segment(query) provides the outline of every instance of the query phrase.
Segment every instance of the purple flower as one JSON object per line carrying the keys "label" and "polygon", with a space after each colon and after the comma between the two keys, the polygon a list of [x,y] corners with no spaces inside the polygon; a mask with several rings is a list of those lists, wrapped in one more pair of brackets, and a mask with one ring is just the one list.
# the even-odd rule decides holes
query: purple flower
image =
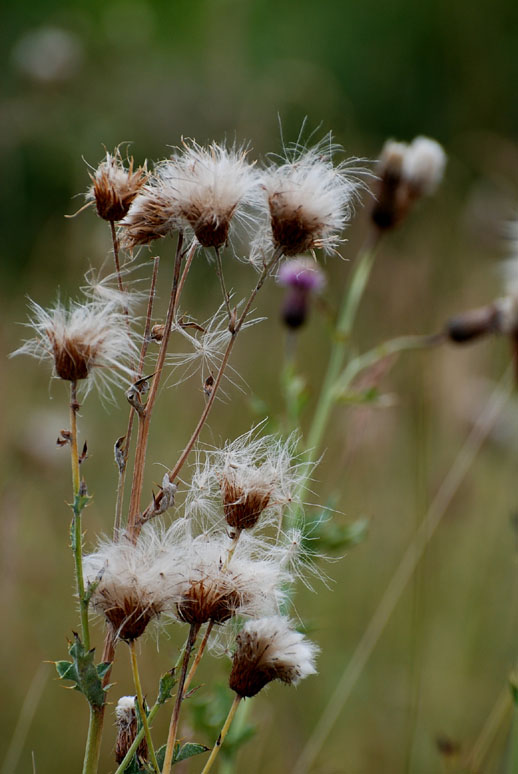
{"label": "purple flower", "polygon": [[278,276],[278,283],[289,289],[282,306],[282,319],[288,327],[295,329],[304,324],[309,310],[309,300],[311,293],[320,291],[326,285],[326,278],[316,262],[309,258],[297,258],[292,260],[285,261],[280,268]]}

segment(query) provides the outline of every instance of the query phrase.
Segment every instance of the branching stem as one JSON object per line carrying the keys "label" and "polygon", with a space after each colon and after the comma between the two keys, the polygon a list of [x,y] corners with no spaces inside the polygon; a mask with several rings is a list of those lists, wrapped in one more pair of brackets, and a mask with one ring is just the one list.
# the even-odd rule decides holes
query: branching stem
{"label": "branching stem", "polygon": [[[257,294],[260,290],[268,276],[273,272],[282,255],[282,251],[279,247],[274,253],[271,259],[264,267],[255,286],[250,295],[240,316],[231,331],[231,337],[224,353],[222,361],[214,382],[210,396],[207,401],[199,420],[189,440],[169,475],[170,482],[174,482],[196,442],[201,432],[213,405],[235,342],[248,314]],[[155,501],[149,504],[140,519],[140,528],[154,512],[157,503],[161,500],[162,494],[158,493]]]}

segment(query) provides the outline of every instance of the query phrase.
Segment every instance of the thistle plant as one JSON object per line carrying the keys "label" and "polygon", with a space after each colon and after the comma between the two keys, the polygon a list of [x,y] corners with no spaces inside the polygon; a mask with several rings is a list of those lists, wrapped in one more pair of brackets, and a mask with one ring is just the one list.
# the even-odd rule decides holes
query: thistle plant
{"label": "thistle plant", "polygon": [[[382,233],[401,222],[418,199],[434,190],[443,172],[444,155],[437,143],[420,137],[408,146],[393,142],[384,148],[375,183],[378,198],[372,207],[370,231],[335,319],[328,364],[312,418],[304,415],[294,338],[282,379],[293,431],[266,433],[264,422],[217,447],[207,445],[204,430],[223,388],[233,390],[232,352],[251,325],[265,322],[256,315],[263,286],[276,280],[287,289],[281,315],[291,337],[300,336],[311,305],[326,286],[320,254],[336,255],[365,185],[365,172],[354,162],[336,160],[341,151],[329,137],[314,147],[289,146],[283,158],[253,164],[247,147],[185,142],[165,160],[138,168],[116,148],[93,171],[85,200],[110,227],[114,272],[88,287],[81,298],[46,309],[31,301],[30,336],[17,352],[51,362],[53,378],[68,383],[70,426],[59,434],[58,445],[69,448],[72,468],[71,536],[81,628],[69,648],[70,660],[56,661],[58,676],[83,693],[91,709],[82,774],[97,772],[108,700],[116,701],[116,771],[170,773],[173,764],[208,751],[203,743],[179,741],[179,723],[200,662],[212,648],[231,658],[229,714],[202,769],[209,773],[238,708],[276,679],[290,686],[316,673],[317,646],[305,637],[293,606],[296,581],[321,574],[318,565],[326,549],[326,520],[310,520],[307,513],[319,500],[311,490],[332,409],[351,394],[356,376],[389,353],[430,345],[428,337],[405,337],[358,356],[352,353],[349,340]],[[113,526],[102,536],[92,535],[83,516],[91,497],[83,471],[88,449],[80,440],[77,416],[97,392],[104,399],[128,404],[128,421],[113,444],[118,474]],[[179,456],[167,460],[159,488],[146,503],[144,486],[156,400],[175,402],[161,386],[175,384],[195,375],[201,380],[203,404]],[[171,655],[170,670],[158,679],[155,703],[148,707],[140,677],[136,644],[154,627],[183,642],[178,659]],[[193,262],[202,262],[221,298],[207,320],[183,308]],[[248,274],[250,288],[242,299],[227,289],[226,264],[234,258],[233,235],[249,246],[239,269]],[[126,658],[127,649],[134,683],[118,700],[109,678],[115,658]],[[161,745],[154,737],[153,720],[169,701],[169,734]],[[174,247],[172,259],[147,258],[142,249],[166,238]],[[171,274],[165,319],[155,319],[154,296]],[[150,278],[146,294],[132,290],[132,270],[142,262]],[[104,647],[94,641],[92,619],[95,614],[105,626]],[[333,547],[348,544],[345,535]]]}

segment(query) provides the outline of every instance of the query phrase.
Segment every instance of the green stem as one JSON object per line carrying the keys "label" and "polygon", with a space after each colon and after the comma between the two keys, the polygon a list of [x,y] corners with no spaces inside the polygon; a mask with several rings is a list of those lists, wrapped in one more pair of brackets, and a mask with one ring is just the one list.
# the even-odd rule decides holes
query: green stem
{"label": "green stem", "polygon": [[83,774],[96,774],[100,755],[101,739],[101,734],[103,719],[103,711],[90,706],[90,716],[88,733],[83,766]]}
{"label": "green stem", "polygon": [[[123,773],[129,765],[145,735],[145,731],[144,726],[142,726],[136,736],[124,758],[116,770],[115,774],[123,774]],[[148,727],[152,723],[156,715],[161,704],[156,702],[150,711],[147,717]]]}
{"label": "green stem", "polygon": [[77,399],[77,383],[72,381],[70,391],[70,436],[73,496],[72,547],[74,556],[77,590],[79,601],[83,643],[86,649],[90,649],[90,641],[88,615],[88,601],[85,591],[82,561],[82,538],[81,513],[83,506],[80,490],[80,480],[77,435],[77,413],[79,406]]}
{"label": "green stem", "polygon": [[224,724],[216,742],[201,774],[208,774],[214,762],[225,739],[235,715],[242,697],[241,697],[236,694]]}
{"label": "green stem", "polygon": [[335,399],[335,386],[345,360],[350,343],[350,339],[357,311],[364,293],[374,262],[378,238],[374,238],[363,248],[358,257],[351,281],[343,300],[336,325],[333,344],[326,373],[317,404],[313,420],[307,438],[307,445],[310,462],[316,459]]}
{"label": "green stem", "polygon": [[137,697],[137,703],[141,721],[148,747],[148,752],[153,766],[156,773],[160,774],[159,766],[156,757],[145,708],[136,654],[135,642],[131,641],[129,644],[132,671]]}

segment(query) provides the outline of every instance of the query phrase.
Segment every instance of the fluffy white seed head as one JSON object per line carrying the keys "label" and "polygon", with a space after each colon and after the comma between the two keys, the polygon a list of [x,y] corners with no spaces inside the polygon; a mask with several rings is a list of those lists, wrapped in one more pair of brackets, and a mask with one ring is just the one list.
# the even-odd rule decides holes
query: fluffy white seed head
{"label": "fluffy white seed head", "polygon": [[294,434],[285,441],[274,435],[260,436],[255,428],[219,449],[199,450],[190,488],[186,498],[186,516],[200,516],[212,522],[218,522],[222,512],[228,525],[235,531],[252,528],[260,520],[261,524],[274,523],[279,525],[284,508],[293,503],[299,503],[302,495],[301,486],[307,476],[307,464],[296,452],[298,438]]}
{"label": "fluffy white seed head", "polygon": [[58,378],[74,382],[79,381],[86,392],[95,382],[103,395],[112,397],[112,387],[132,376],[130,364],[139,351],[117,296],[116,300],[101,299],[84,303],[71,302],[67,308],[60,302],[47,311],[34,301],[30,301],[31,318],[28,324],[36,336],[27,340],[13,355],[26,354],[41,360],[51,360],[54,366],[54,375]]}
{"label": "fluffy white seed head", "polygon": [[83,565],[85,582],[92,592],[91,603],[96,611],[103,614],[119,638],[130,641],[142,635],[150,621],[165,613],[173,612],[181,592],[183,547],[190,538],[189,526],[185,520],[177,520],[166,532],[154,525],[144,529],[135,545],[124,536],[119,542],[108,541],[101,544],[95,553],[85,556]]}
{"label": "fluffy white seed head", "polygon": [[258,195],[258,175],[253,166],[248,163],[246,149],[234,145],[229,148],[214,142],[205,148],[193,141],[184,145],[171,159],[160,164],[157,170],[157,176],[172,193],[175,201],[180,221],[185,229],[192,229],[201,245],[205,247],[220,247],[227,242],[231,221],[235,218],[247,220],[249,209],[256,204]]}
{"label": "fluffy white seed head", "polygon": [[[288,149],[287,156],[282,163],[270,166],[263,174],[262,181],[270,218],[269,237],[274,246],[282,250],[285,255],[293,256],[319,247],[329,252],[335,250],[342,240],[341,233],[352,215],[353,205],[360,186],[350,162],[343,162],[337,165],[333,164],[333,155],[337,148],[328,138],[309,150],[298,146]],[[256,250],[261,248],[256,244]]]}
{"label": "fluffy white seed head", "polygon": [[404,155],[402,169],[402,175],[416,196],[433,194],[442,180],[446,164],[446,155],[441,145],[435,140],[422,136],[418,136],[409,145]]}
{"label": "fluffy white seed head", "polygon": [[283,587],[291,580],[290,574],[280,563],[269,558],[259,558],[256,551],[249,541],[238,542],[234,547],[226,535],[202,534],[191,543],[186,557],[181,601],[177,604],[177,612],[180,619],[191,624],[200,624],[210,621],[223,624],[235,615],[260,616],[277,612],[284,597]]}
{"label": "fluffy white seed head", "polygon": [[229,682],[230,688],[242,697],[253,697],[269,682],[278,679],[289,685],[294,685],[309,675],[316,673],[315,660],[318,650],[317,646],[293,628],[288,620],[279,616],[273,616],[260,619],[247,621],[236,639],[236,648],[233,658],[233,665]]}

